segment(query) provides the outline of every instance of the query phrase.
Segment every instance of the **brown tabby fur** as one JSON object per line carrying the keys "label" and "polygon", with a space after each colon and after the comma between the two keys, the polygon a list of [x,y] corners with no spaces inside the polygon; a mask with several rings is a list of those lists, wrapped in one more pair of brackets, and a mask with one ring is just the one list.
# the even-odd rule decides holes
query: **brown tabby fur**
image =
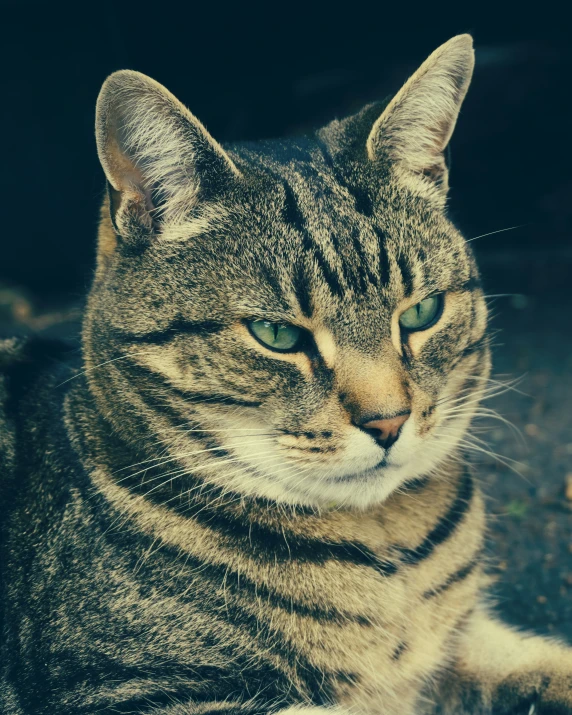
{"label": "brown tabby fur", "polygon": [[[572,651],[559,643],[510,630],[490,615],[485,596],[483,500],[462,451],[478,401],[486,394],[490,367],[486,307],[471,249],[446,216],[447,169],[443,157],[472,74],[471,38],[463,34],[440,47],[385,107],[372,105],[305,138],[222,148],[175,98],[150,78],[126,70],[108,78],[98,101],[97,140],[110,191],[101,218],[97,269],[84,320],[82,362],[69,373],[69,356],[59,344],[5,342],[0,353],[0,464],[3,470],[1,711],[7,715],[125,713],[168,715],[323,710],[390,715],[485,713],[572,714]],[[247,326],[253,319],[298,326],[308,334],[304,349],[278,354],[256,340]],[[427,329],[407,333],[398,322],[404,310],[433,295],[444,295],[442,312]],[[409,413],[395,445],[385,448],[366,423]]]}

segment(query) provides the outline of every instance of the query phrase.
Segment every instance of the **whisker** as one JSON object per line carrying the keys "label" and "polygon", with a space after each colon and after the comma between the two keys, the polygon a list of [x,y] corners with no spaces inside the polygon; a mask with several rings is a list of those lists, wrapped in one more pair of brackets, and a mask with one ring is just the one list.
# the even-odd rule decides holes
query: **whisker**
{"label": "whisker", "polygon": [[[515,465],[522,468],[527,468],[524,464],[519,461],[497,453],[478,444],[475,444],[469,441],[472,436],[467,436],[462,433],[456,435],[451,431],[447,432],[442,432],[440,436],[436,431],[435,437],[442,444],[454,447],[459,447],[477,453],[481,453],[486,455],[497,461],[513,471],[526,481],[528,481],[524,475],[517,469]],[[453,437],[455,441],[445,441],[447,437]]]}
{"label": "whisker", "polygon": [[518,384],[524,380],[527,373],[526,373],[521,376],[511,381],[506,383],[496,379],[492,378],[485,378],[481,376],[469,376],[473,379],[480,380],[485,380],[492,383],[496,384],[508,390],[513,391],[523,396],[527,397],[531,397],[530,395],[519,390],[514,387],[514,384]]}
{"label": "whisker", "polygon": [[60,387],[74,379],[78,378],[86,374],[102,367],[111,363],[121,360],[127,359],[135,355],[142,354],[146,351],[142,350],[137,352],[120,356],[103,362],[90,368],[87,368],[81,371],[77,374],[65,380],[61,384],[56,385],[56,389]]}
{"label": "whisker", "polygon": [[514,230],[528,225],[530,224],[520,224],[522,225],[517,225],[482,234],[478,236],[466,240],[466,244],[467,243],[477,240],[481,238],[493,235],[503,232]]}
{"label": "whisker", "polygon": [[[181,470],[182,474],[177,475],[177,477],[172,476],[168,479],[143,494],[144,498],[150,494],[162,488],[166,484],[181,476],[189,476],[193,474],[189,469]],[[266,455],[270,455],[264,461],[269,461],[275,457],[274,453],[267,452],[263,452],[253,456],[255,456],[264,458]],[[154,481],[154,480],[168,475],[170,473],[166,473],[149,481]],[[225,463],[240,461],[240,459],[236,459],[234,460],[227,460]],[[191,491],[202,486],[198,485],[187,491]],[[200,468],[203,470],[204,466]],[[225,475],[226,478],[229,475]]]}
{"label": "whisker", "polygon": [[[130,475],[127,478],[136,476],[141,473],[151,468],[154,468],[173,461],[184,458],[217,451],[226,451],[233,448],[231,445],[220,445],[220,446],[176,454],[175,456],[163,460],[161,457],[150,458],[134,464],[124,467],[123,467],[111,473],[113,474],[117,474],[128,469],[139,466],[146,463],[148,466],[141,470]],[[240,444],[241,447],[249,446],[252,444],[257,444],[261,441],[257,439],[254,441]],[[148,464],[151,462],[157,462],[154,464]],[[267,440],[267,442],[271,442],[273,440]]]}

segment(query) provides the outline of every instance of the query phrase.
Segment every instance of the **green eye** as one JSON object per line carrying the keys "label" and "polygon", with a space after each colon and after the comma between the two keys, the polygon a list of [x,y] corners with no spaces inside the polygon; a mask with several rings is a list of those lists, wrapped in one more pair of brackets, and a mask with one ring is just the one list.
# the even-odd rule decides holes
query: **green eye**
{"label": "green eye", "polygon": [[249,321],[247,325],[250,331],[257,340],[268,348],[281,352],[292,352],[297,350],[303,341],[304,332],[299,328],[292,325],[285,325],[259,320],[254,321]]}
{"label": "green eye", "polygon": [[400,325],[405,329],[409,331],[416,331],[426,329],[435,322],[440,313],[443,301],[442,295],[437,295],[425,299],[408,309],[400,316],[399,321]]}

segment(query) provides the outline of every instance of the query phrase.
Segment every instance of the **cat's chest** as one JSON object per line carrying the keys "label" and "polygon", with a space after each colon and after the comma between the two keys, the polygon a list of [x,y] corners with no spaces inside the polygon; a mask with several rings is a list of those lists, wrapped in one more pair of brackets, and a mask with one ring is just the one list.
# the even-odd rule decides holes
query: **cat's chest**
{"label": "cat's chest", "polygon": [[[407,713],[407,702],[413,704],[418,694],[419,686],[450,660],[455,646],[455,636],[476,601],[483,582],[478,555],[482,545],[483,515],[480,495],[476,495],[460,516],[446,508],[427,525],[411,523],[408,531],[397,523],[379,529],[369,525],[369,537],[361,542],[364,558],[333,561],[309,568],[299,567],[299,576],[292,587],[292,609],[280,617],[274,612],[272,619],[296,654],[331,680],[332,699],[341,704],[378,713],[380,698],[385,704],[384,713]],[[307,598],[310,591],[315,598],[311,604]],[[363,535],[368,532],[368,525],[363,523]],[[307,608],[296,608],[303,602]]]}
{"label": "cat's chest", "polygon": [[282,697],[295,692],[314,701],[335,702],[378,713],[375,704],[384,700],[384,715],[408,712],[388,704],[391,699],[403,704],[449,657],[454,639],[450,638],[473,605],[481,582],[478,566],[472,564],[482,547],[483,525],[482,499],[464,481],[435,484],[424,493],[395,498],[377,515],[333,514],[326,519],[309,519],[281,530],[254,523],[248,527],[228,514],[190,520],[129,497],[132,520],[137,529],[139,551],[126,560],[120,590],[129,590],[133,597],[108,600],[110,612],[121,628],[145,625],[146,640],[132,639],[137,646],[132,658],[146,662],[150,657],[175,659],[184,668],[215,663],[224,673],[231,653],[232,671],[249,672],[254,680],[269,667],[282,684],[275,686]]}
{"label": "cat's chest", "polygon": [[[340,580],[336,611],[327,612],[324,608],[285,617],[280,629],[292,646],[293,653],[330,679],[330,697],[337,703],[366,712],[379,712],[379,701],[385,702],[384,713],[408,713],[406,704],[410,699],[412,708],[417,695],[419,683],[425,681],[446,663],[452,652],[455,631],[464,615],[475,602],[480,586],[480,579],[466,580],[455,593],[444,593],[439,597],[428,598],[424,583],[429,575],[412,571],[389,578],[359,578],[357,586],[350,581],[355,574]],[[345,600],[346,609],[340,608]]]}

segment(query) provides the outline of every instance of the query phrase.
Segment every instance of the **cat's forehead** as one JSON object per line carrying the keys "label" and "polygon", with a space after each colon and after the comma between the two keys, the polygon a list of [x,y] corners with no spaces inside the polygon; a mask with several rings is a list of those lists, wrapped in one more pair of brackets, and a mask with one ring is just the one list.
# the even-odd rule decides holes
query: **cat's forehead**
{"label": "cat's forehead", "polygon": [[[301,316],[316,324],[328,325],[339,339],[352,343],[375,340],[388,331],[396,308],[406,301],[420,300],[435,292],[447,290],[458,277],[468,278],[471,270],[463,238],[445,218],[441,210],[397,180],[383,165],[373,165],[366,156],[338,155],[333,160],[325,143],[308,140],[269,142],[234,148],[231,153],[244,179],[207,213],[203,204],[201,217],[176,228],[181,240],[166,241],[165,250],[180,247],[183,252],[176,260],[158,261],[180,286],[190,302],[216,312],[220,306],[238,316],[251,315],[279,322],[297,321]],[[187,291],[187,279],[191,280],[193,288]]]}
{"label": "cat's forehead", "polygon": [[[427,251],[438,250],[443,243],[463,242],[462,238],[444,217],[442,208],[404,182],[382,162],[370,162],[364,152],[344,152],[332,158],[327,142],[309,139],[262,143],[236,148],[230,153],[247,177],[244,187],[234,197],[241,205],[240,220],[252,225],[259,225],[263,234],[272,223],[271,235],[283,228],[295,228],[302,237],[308,233],[335,248],[346,242],[356,248],[356,239],[360,236],[367,242],[375,233],[380,244],[390,241],[408,243],[425,240]],[[354,259],[353,253],[347,250],[347,257]]]}
{"label": "cat's forehead", "polygon": [[374,166],[364,157],[349,156],[333,161],[324,144],[308,142],[303,144],[279,142],[277,152],[272,145],[256,150],[246,149],[242,155],[243,169],[254,177],[248,196],[242,203],[240,224],[244,241],[260,249],[262,262],[266,256],[274,266],[279,265],[285,271],[300,271],[303,265],[309,285],[324,284],[334,300],[350,297],[352,303],[369,294],[390,296],[397,293],[396,272],[400,277],[402,293],[411,294],[416,286],[423,290],[423,282],[431,284],[431,278],[443,281],[448,273],[455,272],[467,259],[464,239],[445,217],[442,211],[421,194],[414,192],[381,166]]}

